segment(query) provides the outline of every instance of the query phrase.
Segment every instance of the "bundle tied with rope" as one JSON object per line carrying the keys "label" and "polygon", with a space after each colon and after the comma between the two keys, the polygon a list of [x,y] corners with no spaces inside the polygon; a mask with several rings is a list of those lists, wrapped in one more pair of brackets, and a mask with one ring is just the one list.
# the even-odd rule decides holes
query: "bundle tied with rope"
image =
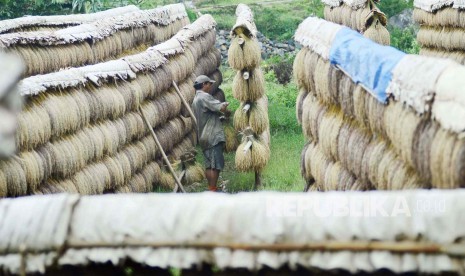
{"label": "bundle tied with rope", "polygon": [[377,0],[367,0],[357,1],[356,5],[353,1],[340,1],[324,0],[322,1],[325,5],[324,12],[324,18],[329,21],[346,26],[359,32],[368,38],[382,45],[390,45],[390,35],[386,27],[387,23],[387,17],[376,5]]}
{"label": "bundle tied with rope", "polygon": [[231,67],[238,71],[233,82],[233,96],[241,102],[240,107],[235,111],[234,118],[234,128],[242,134],[243,138],[238,148],[237,148],[235,161],[237,169],[242,172],[255,171],[255,187],[261,184],[261,178],[260,173],[264,168],[270,159],[269,132],[268,105],[265,90],[264,78],[263,73],[260,68],[261,56],[261,50],[256,37],[257,31],[254,21],[251,9],[246,5],[238,4],[236,11],[237,20],[231,31],[232,40],[228,53],[228,60]]}

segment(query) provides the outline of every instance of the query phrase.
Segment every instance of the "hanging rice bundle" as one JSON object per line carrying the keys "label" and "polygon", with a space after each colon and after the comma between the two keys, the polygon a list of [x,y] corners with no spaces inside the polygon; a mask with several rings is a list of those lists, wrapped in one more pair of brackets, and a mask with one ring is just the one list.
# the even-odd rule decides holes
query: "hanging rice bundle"
{"label": "hanging rice bundle", "polygon": [[298,87],[304,87],[305,85],[305,70],[306,70],[305,66],[305,62],[306,56],[309,51],[308,48],[302,48],[297,54],[294,60],[293,67],[293,75]]}
{"label": "hanging rice bundle", "polygon": [[357,180],[355,176],[346,169],[342,169],[340,172],[339,179],[339,184],[337,190],[344,191],[349,190],[355,185]]}
{"label": "hanging rice bundle", "polygon": [[[341,159],[341,163],[350,171],[356,176],[361,176],[363,155],[371,140],[371,136],[368,132],[364,131],[355,124],[351,126],[354,128],[347,142],[346,140],[347,146],[347,152],[341,153],[348,159]],[[347,160],[347,163],[342,162],[343,160]],[[342,157],[340,151],[339,153],[340,157]]]}
{"label": "hanging rice bundle", "polygon": [[130,161],[125,153],[121,151],[122,152],[118,152],[113,158],[113,160],[117,163],[118,167],[121,167],[124,178],[124,182],[125,184],[130,180],[132,176],[131,165]]}
{"label": "hanging rice bundle", "polygon": [[363,36],[372,40],[379,44],[384,45],[390,45],[390,35],[387,29],[380,21],[376,16],[371,24],[363,34]]}
{"label": "hanging rice bundle", "polygon": [[127,157],[130,163],[131,167],[131,171],[132,175],[133,175],[142,168],[145,164],[147,160],[147,156],[142,149],[138,147],[134,144],[128,144],[122,151]]}
{"label": "hanging rice bundle", "polygon": [[236,169],[240,172],[245,172],[252,171],[253,169],[253,165],[252,152],[250,149],[246,150],[245,149],[247,142],[243,141],[238,147],[236,151],[235,160]]}
{"label": "hanging rice bundle", "polygon": [[337,151],[339,156],[338,159],[341,163],[342,165],[347,167],[347,166],[349,162],[347,154],[351,149],[348,146],[348,142],[352,135],[352,132],[356,131],[355,130],[355,129],[353,121],[349,120],[342,125],[339,132],[338,141],[338,147]]}
{"label": "hanging rice bundle", "polygon": [[0,171],[0,198],[6,197],[8,194],[8,188],[7,179],[4,172],[1,169]]}
{"label": "hanging rice bundle", "polygon": [[366,128],[370,127],[369,126],[369,121],[368,110],[366,106],[366,97],[368,92],[367,92],[359,85],[357,85],[353,93],[354,112],[354,116],[356,120],[360,123],[361,127]]}
{"label": "hanging rice bundle", "polygon": [[325,185],[325,174],[326,170],[330,165],[331,161],[321,150],[320,146],[316,143],[315,146],[311,148],[309,146],[310,153],[308,153],[308,157],[310,157],[305,160],[309,163],[309,168],[312,175],[315,179],[316,183],[324,190],[326,190]]}
{"label": "hanging rice bundle", "polygon": [[106,123],[97,124],[104,138],[104,149],[103,147],[104,154],[109,155],[113,155],[118,151],[119,141],[118,134],[118,130],[112,121],[109,121]]}
{"label": "hanging rice bundle", "polygon": [[392,102],[386,106],[384,114],[384,124],[386,131],[387,137],[391,140],[398,155],[411,165],[414,165],[413,147],[414,137],[417,128],[420,124],[422,120],[412,112],[410,112],[398,102]]}
{"label": "hanging rice bundle", "polygon": [[378,133],[384,137],[386,137],[386,135],[384,125],[384,116],[385,106],[373,97],[367,93],[365,96],[365,103],[366,109],[368,113],[368,119],[370,130],[374,132]]}
{"label": "hanging rice bundle", "polygon": [[452,158],[455,145],[457,140],[456,136],[449,133],[441,128],[439,128],[435,135],[431,145],[431,150],[430,155],[431,159],[430,164],[430,169],[432,177],[432,183],[433,187],[449,189],[458,187],[453,182],[451,170],[454,167],[452,163]]}
{"label": "hanging rice bundle", "polygon": [[303,108],[304,101],[308,94],[307,90],[301,89],[300,90],[296,100],[296,117],[299,124],[302,124],[302,120]]}
{"label": "hanging rice bundle", "polygon": [[316,67],[314,75],[315,89],[315,93],[316,95],[320,100],[321,101],[326,104],[330,104],[331,102],[331,95],[329,89],[331,83],[330,82],[330,67],[331,67],[330,63],[326,61],[323,59],[319,59],[317,64]]}
{"label": "hanging rice bundle", "polygon": [[[84,118],[80,118],[80,109],[77,102],[73,98],[70,94],[66,93],[67,94],[55,95],[50,93],[46,95],[46,98],[43,102],[43,106],[47,111],[50,119],[53,137],[58,137],[76,130],[81,126],[89,123],[90,117]],[[83,121],[87,118],[89,121]]]}
{"label": "hanging rice bundle", "polygon": [[133,80],[133,83],[136,83],[136,87],[139,88],[142,93],[142,94],[141,98],[144,100],[148,99],[152,99],[156,96],[155,85],[153,81],[152,82],[152,77],[150,73],[146,73],[142,74],[139,74],[135,80]]}
{"label": "hanging rice bundle", "polygon": [[334,162],[330,162],[326,168],[325,174],[324,177],[324,184],[325,190],[336,190],[338,189],[339,181],[339,176],[341,173],[342,167],[340,163],[338,162],[332,163]]}
{"label": "hanging rice bundle", "polygon": [[323,153],[334,160],[337,160],[338,156],[338,146],[339,132],[344,122],[344,117],[339,108],[334,107],[329,108],[327,113],[323,116],[318,130],[319,140],[319,144]]}
{"label": "hanging rice bundle", "polygon": [[[145,99],[144,91],[146,90],[146,87],[141,87],[137,81],[133,81],[131,82],[124,82],[114,87],[118,91],[113,91],[120,94],[124,98],[125,106],[125,111],[137,111],[141,104]],[[138,76],[137,80],[140,78]]]}
{"label": "hanging rice bundle", "polygon": [[8,196],[11,197],[21,196],[27,194],[28,189],[26,175],[20,163],[16,159],[12,158],[4,161],[0,161],[0,171],[2,171],[6,179]]}
{"label": "hanging rice bundle", "polygon": [[204,169],[201,164],[198,163],[194,161],[185,168],[185,174],[183,180],[183,185],[190,185],[194,183],[198,183],[202,182],[205,178],[205,173]]}
{"label": "hanging rice bundle", "polygon": [[[146,179],[146,185],[147,183],[146,190],[148,192],[152,192],[154,188],[155,183],[158,183],[162,173],[159,164],[156,162],[151,162],[143,169],[142,173]],[[146,177],[148,176],[152,177],[149,179]]]}
{"label": "hanging rice bundle", "polygon": [[344,113],[345,114],[349,117],[354,117],[354,103],[352,94],[353,94],[356,87],[355,85],[350,78],[346,76],[346,77],[342,78],[340,82],[339,87],[338,102],[339,102]]}
{"label": "hanging rice bundle", "polygon": [[253,166],[255,171],[262,171],[267,164],[270,158],[270,149],[268,145],[263,141],[260,139],[253,139],[252,142],[252,146],[251,150],[252,156],[252,160]]}
{"label": "hanging rice bundle", "polygon": [[146,192],[146,188],[147,184],[146,185],[145,179],[141,174],[137,174],[133,176],[129,182],[128,185],[130,188],[132,193],[142,193]]}
{"label": "hanging rice bundle", "polygon": [[48,179],[46,183],[39,188],[39,189],[42,193],[43,194],[48,194],[67,193],[78,194],[78,191],[75,186],[73,182],[69,179],[62,180]]}
{"label": "hanging rice bundle", "polygon": [[39,154],[33,150],[29,152],[22,152],[19,156],[19,160],[25,175],[28,187],[28,191],[36,191],[41,182],[45,180],[45,173],[43,164]]}
{"label": "hanging rice bundle", "polygon": [[97,163],[90,165],[85,168],[73,176],[72,180],[78,191],[82,195],[90,195],[103,194],[104,190],[110,188],[110,184],[111,180],[110,174],[106,166],[102,163]]}
{"label": "hanging rice bundle", "polygon": [[223,124],[225,136],[225,150],[227,153],[234,152],[237,148],[239,144],[239,141],[237,137],[238,134],[234,128],[228,120],[228,122],[224,122]]}
{"label": "hanging rice bundle", "polygon": [[429,120],[422,120],[418,126],[417,126],[413,135],[412,149],[413,157],[413,166],[422,178],[431,182],[431,172],[430,168],[431,160],[431,152],[433,140],[439,127],[438,123],[434,123]]}
{"label": "hanging rice bundle", "polygon": [[329,66],[329,70],[328,74],[329,82],[328,88],[329,94],[328,103],[339,104],[340,104],[338,96],[339,92],[338,93],[339,89],[340,81],[344,76],[344,73],[340,70],[338,69],[334,66]]}
{"label": "hanging rice bundle", "polygon": [[241,131],[248,127],[248,120],[249,122],[248,116],[248,112],[244,112],[244,107],[246,104],[247,103],[242,103],[239,108],[235,111],[233,120],[234,124],[234,129],[235,127],[236,131]]}
{"label": "hanging rice bundle", "polygon": [[243,32],[242,28],[235,29],[236,35],[232,40],[228,52],[228,60],[229,64],[233,69],[237,70],[252,69],[258,67],[261,60],[261,51],[260,47],[258,43],[255,38],[250,38],[245,34]]}
{"label": "hanging rice bundle", "polygon": [[103,163],[106,167],[110,175],[110,187],[113,189],[120,187],[122,187],[125,183],[125,179],[123,171],[123,169],[120,163],[115,160],[115,159],[110,157],[106,157],[103,161]]}
{"label": "hanging rice bundle", "polygon": [[126,111],[126,103],[124,97],[117,91],[115,87],[105,85],[98,88],[94,86],[88,86],[89,91],[93,97],[92,101],[94,101],[92,108],[95,110],[91,110],[92,115],[93,114],[92,118],[94,121],[108,119],[115,119],[122,116]]}
{"label": "hanging rice bundle", "polygon": [[319,138],[318,130],[322,119],[324,115],[327,111],[327,107],[319,103],[318,99],[310,95],[305,98],[304,104],[304,108],[302,124],[303,125],[304,133],[308,139],[312,139],[317,142]]}
{"label": "hanging rice bundle", "polygon": [[52,134],[50,118],[46,109],[42,107],[43,98],[39,100],[40,96],[32,99],[30,103],[27,104],[25,109],[18,115],[17,120],[18,126],[16,134],[16,145],[21,150],[29,150],[45,143],[50,140]]}
{"label": "hanging rice bundle", "polygon": [[320,58],[320,56],[314,52],[310,51],[306,54],[304,63],[305,71],[305,87],[307,91],[315,93],[316,90],[315,85],[314,74],[315,76],[316,67]]}
{"label": "hanging rice bundle", "polygon": [[464,138],[460,137],[456,141],[451,159],[451,166],[450,168],[452,177],[451,184],[452,182],[455,187],[465,187],[465,142]]}
{"label": "hanging rice bundle", "polygon": [[161,171],[160,179],[158,184],[163,188],[168,190],[172,190],[175,188],[176,184],[176,182],[173,176],[170,172],[166,166],[164,166],[164,167]]}
{"label": "hanging rice bundle", "polygon": [[307,182],[308,183],[313,178],[310,173],[311,172],[307,170],[306,154],[308,150],[308,148],[313,146],[313,143],[310,141],[308,141],[305,145],[301,153],[300,161],[301,167],[301,175]]}
{"label": "hanging rice bundle", "polygon": [[262,100],[260,100],[251,105],[251,107],[249,111],[249,125],[253,131],[257,134],[260,134],[269,129],[269,120],[268,116],[267,109],[266,99],[262,98]]}
{"label": "hanging rice bundle", "polygon": [[234,79],[233,84],[233,96],[240,101],[244,102],[251,101],[256,101],[261,98],[262,98],[265,92],[264,90],[265,84],[262,70],[258,68],[251,71],[238,71]]}

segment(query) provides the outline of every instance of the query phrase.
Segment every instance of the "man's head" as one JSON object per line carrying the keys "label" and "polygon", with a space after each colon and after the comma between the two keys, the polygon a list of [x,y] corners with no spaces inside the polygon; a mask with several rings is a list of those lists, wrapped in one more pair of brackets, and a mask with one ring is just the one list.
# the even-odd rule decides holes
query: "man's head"
{"label": "man's head", "polygon": [[197,90],[201,90],[207,93],[209,93],[211,92],[212,84],[216,82],[215,81],[204,75],[201,75],[197,77],[194,84],[194,88]]}
{"label": "man's head", "polygon": [[9,157],[16,151],[15,136],[17,125],[16,117],[18,112],[21,110],[22,103],[22,99],[16,89],[16,83],[22,74],[23,66],[19,59],[8,55],[0,54],[0,159]]}

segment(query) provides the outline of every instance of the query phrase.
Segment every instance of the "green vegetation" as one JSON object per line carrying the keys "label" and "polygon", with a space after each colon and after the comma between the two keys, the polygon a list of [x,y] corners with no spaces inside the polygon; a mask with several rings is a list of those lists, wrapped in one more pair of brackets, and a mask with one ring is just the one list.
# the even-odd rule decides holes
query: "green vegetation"
{"label": "green vegetation", "polygon": [[[282,41],[291,39],[300,23],[307,17],[311,15],[323,17],[323,6],[319,0],[298,0],[290,2],[278,2],[268,5],[260,2],[250,1],[250,6],[254,13],[257,29],[270,39]],[[235,24],[235,11],[237,3],[247,3],[247,1],[220,0],[209,0],[198,3],[198,7],[201,8],[202,13],[209,13],[214,17],[218,24],[218,28],[228,30]],[[220,5],[220,7],[211,7],[211,5]]]}
{"label": "green vegetation", "polygon": [[379,1],[377,5],[381,11],[383,11],[387,16],[389,18],[398,14],[403,11],[403,10],[408,8],[413,9],[413,0],[390,0],[388,1]]}

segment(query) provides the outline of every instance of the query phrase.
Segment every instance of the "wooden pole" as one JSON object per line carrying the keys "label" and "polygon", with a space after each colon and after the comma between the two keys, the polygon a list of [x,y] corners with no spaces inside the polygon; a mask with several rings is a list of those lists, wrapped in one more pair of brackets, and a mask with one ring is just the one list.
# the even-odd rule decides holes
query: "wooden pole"
{"label": "wooden pole", "polygon": [[177,85],[175,81],[172,81],[173,85],[175,89],[175,90],[181,99],[184,105],[188,111],[192,119],[195,126],[196,131],[197,129],[197,121],[195,116],[189,104],[185,99],[181,93],[178,86]]}
{"label": "wooden pole", "polygon": [[156,143],[162,154],[163,158],[169,169],[174,178],[177,185],[181,190],[184,194],[186,192],[180,181],[166,155],[156,134],[150,124],[141,107],[140,105],[139,107],[139,111],[146,125],[149,129]]}
{"label": "wooden pole", "polygon": [[254,189],[252,190],[258,190],[256,189],[262,185],[261,178],[261,173],[259,171],[255,171],[255,178]]}
{"label": "wooden pole", "polygon": [[[179,179],[182,183],[182,180],[185,176],[186,171],[184,169],[179,176]],[[180,187],[176,185],[174,189],[174,192],[177,193],[179,188]]]}

